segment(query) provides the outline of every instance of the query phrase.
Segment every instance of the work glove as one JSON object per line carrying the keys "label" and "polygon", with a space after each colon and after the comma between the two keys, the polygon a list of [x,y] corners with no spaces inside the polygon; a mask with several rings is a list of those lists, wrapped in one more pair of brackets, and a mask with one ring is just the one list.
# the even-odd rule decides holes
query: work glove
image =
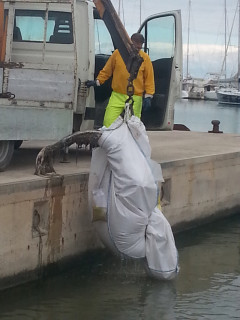
{"label": "work glove", "polygon": [[86,83],[85,83],[88,88],[93,86],[94,87],[98,86],[97,85],[97,81],[95,80],[87,80]]}
{"label": "work glove", "polygon": [[145,97],[147,98],[143,98],[142,110],[145,112],[149,110],[151,107],[151,102],[152,98],[150,97]]}

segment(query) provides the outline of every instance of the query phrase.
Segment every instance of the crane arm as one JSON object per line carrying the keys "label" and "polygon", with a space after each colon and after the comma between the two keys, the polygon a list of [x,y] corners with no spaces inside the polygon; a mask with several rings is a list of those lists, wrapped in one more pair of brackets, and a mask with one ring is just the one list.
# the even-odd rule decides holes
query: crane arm
{"label": "crane arm", "polygon": [[119,51],[130,75],[129,81],[133,81],[137,76],[137,74],[143,60],[134,46],[123,25],[110,0],[93,0],[93,1],[100,16],[108,29],[111,36],[113,40],[114,45]]}

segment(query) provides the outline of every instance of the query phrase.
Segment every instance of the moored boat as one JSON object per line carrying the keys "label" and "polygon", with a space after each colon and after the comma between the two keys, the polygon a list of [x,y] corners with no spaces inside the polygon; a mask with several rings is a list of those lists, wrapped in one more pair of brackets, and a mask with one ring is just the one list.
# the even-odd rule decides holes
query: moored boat
{"label": "moored boat", "polygon": [[182,98],[185,99],[195,99],[199,100],[200,99],[204,99],[204,89],[202,83],[202,79],[192,78],[191,77],[189,78],[183,79],[182,90]]}
{"label": "moored boat", "polygon": [[208,88],[204,88],[204,100],[216,101],[217,100],[217,96],[215,88],[213,88],[209,90],[206,89]]}
{"label": "moored boat", "polygon": [[222,88],[218,90],[217,91],[217,98],[219,103],[222,104],[229,104],[240,105],[240,92],[238,89],[234,88]]}
{"label": "moored boat", "polygon": [[217,96],[216,91],[218,89],[220,80],[220,74],[216,73],[210,73],[212,72],[208,73],[207,74],[205,78],[204,89],[204,100],[216,101],[217,100]]}
{"label": "moored boat", "polygon": [[239,88],[240,81],[239,83],[240,77],[240,29],[239,31],[240,23],[240,0],[238,0],[238,69],[236,78],[238,83],[238,88],[231,87],[225,88],[221,88],[217,90],[217,94],[218,102],[221,104],[229,104],[240,105],[240,86]]}

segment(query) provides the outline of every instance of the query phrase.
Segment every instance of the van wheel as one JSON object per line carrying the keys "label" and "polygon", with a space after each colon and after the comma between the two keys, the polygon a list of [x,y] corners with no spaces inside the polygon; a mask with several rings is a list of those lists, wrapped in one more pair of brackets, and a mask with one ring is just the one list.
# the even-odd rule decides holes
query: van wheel
{"label": "van wheel", "polygon": [[14,141],[0,141],[0,171],[4,171],[5,169],[9,164],[12,158],[14,150]]}

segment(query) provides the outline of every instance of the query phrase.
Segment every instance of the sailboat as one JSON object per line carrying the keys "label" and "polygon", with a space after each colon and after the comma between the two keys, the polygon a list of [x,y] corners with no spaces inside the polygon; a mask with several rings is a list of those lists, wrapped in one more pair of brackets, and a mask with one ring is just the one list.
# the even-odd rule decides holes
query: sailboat
{"label": "sailboat", "polygon": [[207,74],[204,79],[205,82],[203,86],[204,88],[204,100],[217,101],[217,94],[216,92],[217,88],[219,85],[220,74],[216,73],[207,73]]}
{"label": "sailboat", "polygon": [[240,105],[240,29],[239,31],[240,25],[240,0],[238,0],[238,14],[239,18],[238,25],[238,69],[237,76],[238,88],[228,87],[230,88],[219,88],[217,91],[217,95],[218,103],[221,104],[227,104]]}
{"label": "sailboat", "polygon": [[203,87],[201,81],[197,79],[193,79],[189,73],[189,49],[190,31],[190,27],[191,7],[191,0],[189,0],[188,11],[188,31],[187,50],[187,57],[186,68],[187,68],[186,72],[186,76],[183,80],[182,87],[182,98],[185,99],[203,99],[204,97],[204,92]]}
{"label": "sailboat", "polygon": [[[217,100],[217,90],[219,90],[220,83],[221,81],[221,77],[223,73],[223,69],[224,70],[225,80],[222,82],[225,84],[227,83],[226,74],[226,61],[228,45],[227,44],[227,2],[228,1],[224,0],[224,8],[225,28],[225,33],[224,31],[225,37],[224,60],[223,61],[221,71],[218,75],[218,73],[208,73],[205,79],[206,79],[204,86],[204,100],[218,101]],[[234,17],[233,23],[234,25],[235,15]],[[230,41],[230,36],[229,39]]]}

